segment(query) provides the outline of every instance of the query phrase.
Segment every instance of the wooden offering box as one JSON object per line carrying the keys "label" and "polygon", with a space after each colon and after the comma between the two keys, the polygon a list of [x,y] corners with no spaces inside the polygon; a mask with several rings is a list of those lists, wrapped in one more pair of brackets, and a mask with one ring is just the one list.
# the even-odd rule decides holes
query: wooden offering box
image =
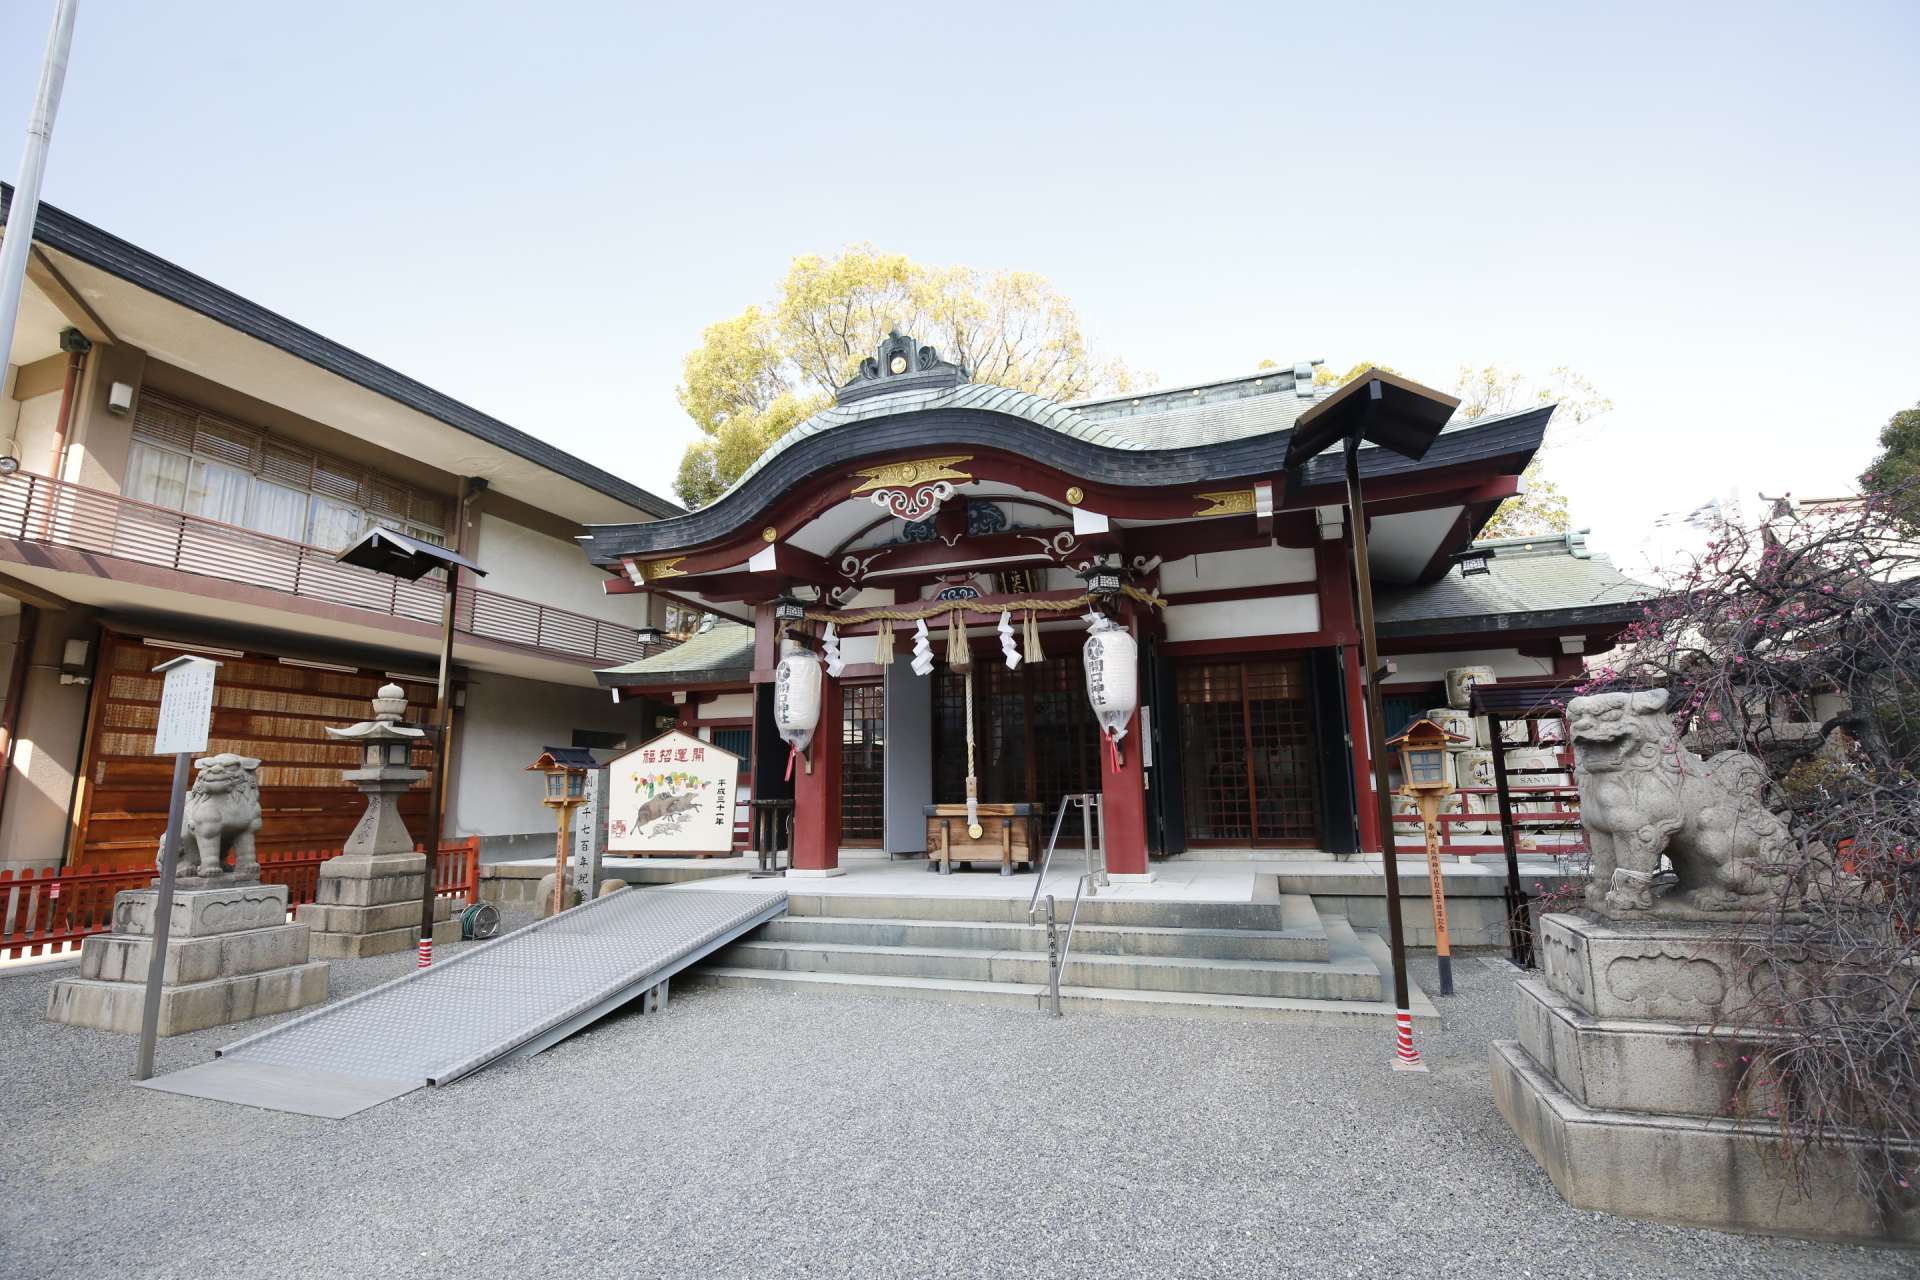
{"label": "wooden offering box", "polygon": [[977,840],[969,834],[966,805],[926,805],[928,870],[950,875],[953,862],[999,862],[1001,875],[1011,875],[1015,864],[1036,865],[1040,855],[1035,827],[1036,807],[1028,804],[980,804],[976,806],[981,835]]}

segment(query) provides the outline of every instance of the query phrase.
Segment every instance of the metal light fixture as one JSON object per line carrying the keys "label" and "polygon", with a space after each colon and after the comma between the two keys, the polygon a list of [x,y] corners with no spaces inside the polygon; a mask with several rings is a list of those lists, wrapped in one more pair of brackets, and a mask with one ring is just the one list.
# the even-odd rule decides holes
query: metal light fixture
{"label": "metal light fixture", "polygon": [[662,643],[665,634],[660,628],[649,625],[635,629],[635,639],[642,646],[643,652],[647,649]]}
{"label": "metal light fixture", "polygon": [[789,595],[781,595],[773,601],[773,611],[776,622],[783,623],[796,623],[804,620],[806,607],[803,602]]}
{"label": "metal light fixture", "polygon": [[18,458],[10,454],[0,457],[0,477],[11,476],[19,471],[21,465]]}
{"label": "metal light fixture", "polygon": [[1490,561],[1493,557],[1493,553],[1490,549],[1480,548],[1471,548],[1457,554],[1453,557],[1461,572],[1462,577],[1490,574]]}
{"label": "metal light fixture", "polygon": [[1098,560],[1089,564],[1080,574],[1087,587],[1088,594],[1097,601],[1108,601],[1120,594],[1123,587],[1123,579],[1119,569],[1103,560]]}

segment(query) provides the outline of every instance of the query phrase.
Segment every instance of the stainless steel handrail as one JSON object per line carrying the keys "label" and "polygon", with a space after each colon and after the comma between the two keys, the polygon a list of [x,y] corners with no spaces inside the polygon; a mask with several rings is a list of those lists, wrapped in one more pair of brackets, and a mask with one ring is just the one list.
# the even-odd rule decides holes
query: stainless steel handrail
{"label": "stainless steel handrail", "polygon": [[1062,797],[1056,813],[1056,819],[1039,867],[1029,905],[1029,925],[1033,924],[1036,907],[1057,841],[1069,802],[1080,797],[1071,795]]}
{"label": "stainless steel handrail", "polygon": [[[1061,1017],[1060,988],[1063,974],[1070,959],[1072,942],[1083,895],[1097,896],[1099,888],[1110,884],[1105,867],[1104,808],[1099,793],[1079,793],[1063,797],[1030,900],[1029,923],[1033,923],[1036,906],[1051,860],[1068,803],[1077,803],[1082,809],[1086,870],[1076,879],[1076,889],[1064,940],[1059,935],[1054,894],[1046,894],[1049,974],[1048,981],[1049,1009],[1051,1017]],[[1095,865],[1095,822],[1100,826],[1100,863]]]}

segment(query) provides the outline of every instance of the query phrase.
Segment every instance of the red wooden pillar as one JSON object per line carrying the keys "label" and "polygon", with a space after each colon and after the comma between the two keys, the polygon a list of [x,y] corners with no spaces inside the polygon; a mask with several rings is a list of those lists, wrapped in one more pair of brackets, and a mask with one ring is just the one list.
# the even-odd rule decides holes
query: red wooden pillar
{"label": "red wooden pillar", "polygon": [[1144,777],[1140,759],[1140,729],[1138,712],[1129,721],[1127,734],[1120,744],[1120,767],[1115,770],[1112,757],[1103,744],[1101,772],[1104,830],[1106,842],[1105,860],[1110,877],[1143,880],[1150,879],[1146,832]]}
{"label": "red wooden pillar", "polygon": [[1359,644],[1347,644],[1343,649],[1345,679],[1354,785],[1359,826],[1359,845],[1362,852],[1382,852],[1376,803],[1372,800],[1374,783],[1369,745],[1370,738],[1366,730],[1367,710],[1361,670],[1361,650]]}
{"label": "red wooden pillar", "polygon": [[[1119,766],[1116,771],[1113,754],[1104,743],[1100,743],[1102,795],[1106,867],[1110,876],[1141,881],[1150,880],[1147,839],[1144,772],[1141,765],[1142,733],[1138,710],[1128,721],[1126,735],[1119,745]],[[1136,612],[1130,603],[1122,603],[1120,617],[1139,643],[1141,629]]]}
{"label": "red wooden pillar", "polygon": [[839,680],[822,678],[820,722],[810,746],[811,772],[799,761],[794,762],[795,801],[792,858],[792,875],[817,877],[843,874],[838,862],[841,832],[842,687]]}

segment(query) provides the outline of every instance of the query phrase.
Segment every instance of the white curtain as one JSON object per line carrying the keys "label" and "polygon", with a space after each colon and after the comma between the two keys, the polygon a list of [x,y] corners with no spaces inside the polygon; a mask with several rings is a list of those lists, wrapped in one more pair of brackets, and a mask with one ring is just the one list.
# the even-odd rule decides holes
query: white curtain
{"label": "white curtain", "polygon": [[329,550],[338,550],[345,547],[364,531],[369,523],[366,513],[359,508],[327,498],[316,496],[312,499],[311,516],[306,540],[311,544]]}
{"label": "white curtain", "polygon": [[189,461],[186,456],[161,449],[137,439],[132,442],[129,458],[126,495],[136,500],[181,510],[185,500]]}
{"label": "white curtain", "polygon": [[253,478],[247,471],[208,460],[197,459],[193,462],[185,509],[192,513],[233,525],[246,525]]}
{"label": "white curtain", "polygon": [[306,535],[309,495],[304,491],[256,478],[253,482],[248,526],[262,532],[294,541],[303,541]]}

